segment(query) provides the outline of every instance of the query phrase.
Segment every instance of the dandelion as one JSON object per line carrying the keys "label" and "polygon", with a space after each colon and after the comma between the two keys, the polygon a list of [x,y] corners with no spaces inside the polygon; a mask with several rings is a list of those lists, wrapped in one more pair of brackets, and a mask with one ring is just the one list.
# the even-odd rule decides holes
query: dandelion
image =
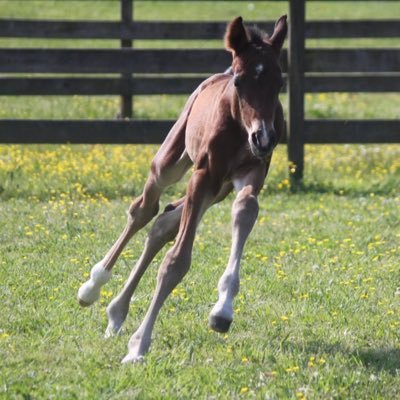
{"label": "dandelion", "polygon": [[292,162],[290,162],[289,165],[289,171],[292,175],[293,174],[296,172],[297,168],[296,164]]}
{"label": "dandelion", "polygon": [[300,368],[298,366],[295,366],[287,368],[284,370],[288,373],[294,373],[298,372]]}
{"label": "dandelion", "polygon": [[296,394],[296,398],[300,400],[304,400],[306,399],[305,394],[304,392],[298,391],[294,394]]}
{"label": "dandelion", "polygon": [[113,293],[113,292],[108,290],[102,289],[101,292],[101,296],[105,298],[109,298],[112,297]]}
{"label": "dandelion", "polygon": [[247,387],[242,387],[240,390],[240,394],[242,395],[247,393],[249,392],[249,388]]}

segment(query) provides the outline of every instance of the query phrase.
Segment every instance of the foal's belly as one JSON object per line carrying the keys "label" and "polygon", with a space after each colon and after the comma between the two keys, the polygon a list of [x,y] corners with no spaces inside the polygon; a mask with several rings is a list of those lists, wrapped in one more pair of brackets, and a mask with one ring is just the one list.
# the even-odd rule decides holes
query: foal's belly
{"label": "foal's belly", "polygon": [[191,160],[195,165],[200,155],[202,155],[207,149],[208,139],[213,132],[210,132],[211,127],[207,129],[208,125],[207,120],[207,112],[198,113],[196,109],[193,109],[188,119],[186,130],[185,140],[186,150]]}

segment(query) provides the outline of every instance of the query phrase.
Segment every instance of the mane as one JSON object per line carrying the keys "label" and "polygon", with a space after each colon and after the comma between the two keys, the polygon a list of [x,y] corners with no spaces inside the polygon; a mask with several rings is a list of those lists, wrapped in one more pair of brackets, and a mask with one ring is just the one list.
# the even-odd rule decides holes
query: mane
{"label": "mane", "polygon": [[269,35],[268,34],[257,27],[255,26],[251,26],[253,27],[246,27],[246,30],[249,38],[252,44],[257,45],[255,46],[261,45],[267,41],[269,37]]}

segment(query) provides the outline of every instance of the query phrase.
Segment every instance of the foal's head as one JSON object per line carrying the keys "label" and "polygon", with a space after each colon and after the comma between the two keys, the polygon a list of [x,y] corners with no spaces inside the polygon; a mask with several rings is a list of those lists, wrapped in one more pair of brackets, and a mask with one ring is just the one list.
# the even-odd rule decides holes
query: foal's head
{"label": "foal's head", "polygon": [[247,132],[251,151],[257,157],[264,157],[272,152],[279,139],[275,130],[274,123],[276,109],[278,105],[278,95],[283,83],[281,69],[279,63],[280,52],[287,32],[286,16],[282,16],[276,23],[274,31],[271,37],[256,29],[244,27],[241,16],[235,19],[228,25],[225,37],[225,46],[233,55],[232,69],[234,74],[232,79],[239,101],[242,124]]}

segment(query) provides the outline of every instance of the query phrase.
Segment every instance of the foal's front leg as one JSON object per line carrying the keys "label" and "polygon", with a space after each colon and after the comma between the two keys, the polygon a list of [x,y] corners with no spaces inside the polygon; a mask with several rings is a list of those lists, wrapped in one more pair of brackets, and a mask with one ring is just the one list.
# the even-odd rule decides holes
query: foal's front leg
{"label": "foal's front leg", "polygon": [[233,300],[239,290],[239,278],[240,262],[245,242],[253,227],[258,214],[258,203],[257,196],[258,190],[251,184],[244,186],[240,182],[235,185],[236,189],[239,185],[239,191],[233,204],[232,213],[232,242],[231,251],[227,267],[218,284],[219,299],[211,311],[209,318],[209,325],[214,331],[223,333],[228,331],[233,319]]}

